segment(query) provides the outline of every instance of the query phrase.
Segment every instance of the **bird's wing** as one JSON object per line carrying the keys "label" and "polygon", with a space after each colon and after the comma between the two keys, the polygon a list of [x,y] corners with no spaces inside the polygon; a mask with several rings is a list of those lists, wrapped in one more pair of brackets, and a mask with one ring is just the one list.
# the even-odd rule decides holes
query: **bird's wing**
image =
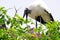
{"label": "bird's wing", "polygon": [[51,21],[54,21],[52,14],[48,12],[48,11],[44,9],[44,10],[49,16]]}

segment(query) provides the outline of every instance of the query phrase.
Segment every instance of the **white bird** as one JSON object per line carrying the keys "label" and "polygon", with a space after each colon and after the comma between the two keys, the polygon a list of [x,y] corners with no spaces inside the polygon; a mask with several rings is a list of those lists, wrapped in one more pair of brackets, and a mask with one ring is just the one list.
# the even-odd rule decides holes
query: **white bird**
{"label": "white bird", "polygon": [[38,1],[36,1],[32,3],[32,4],[25,8],[23,17],[25,17],[26,14],[26,21],[28,16],[31,17],[31,18],[36,20],[36,29],[37,27],[37,21],[42,23],[43,24],[44,24],[49,21],[50,23],[50,21],[54,21],[54,20],[51,14],[48,9],[48,8],[44,2],[40,0]]}

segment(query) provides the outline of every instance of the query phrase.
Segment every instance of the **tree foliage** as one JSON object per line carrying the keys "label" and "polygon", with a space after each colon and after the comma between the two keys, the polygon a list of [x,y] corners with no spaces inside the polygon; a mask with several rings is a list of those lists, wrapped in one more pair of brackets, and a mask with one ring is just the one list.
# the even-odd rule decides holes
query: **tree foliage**
{"label": "tree foliage", "polygon": [[[38,28],[32,28],[28,26],[27,26],[24,28],[21,27],[23,26],[21,25],[26,24],[26,20],[23,20],[25,19],[21,17],[16,13],[14,17],[12,18],[11,18],[7,15],[7,11],[4,7],[0,7],[0,40],[26,40],[24,39],[29,40],[60,40],[60,22],[56,21],[52,22],[47,22],[45,25],[46,29],[43,29],[43,25],[40,24]],[[27,23],[32,22],[31,24],[34,22],[30,21],[28,20],[30,19],[28,19]],[[10,25],[10,26],[9,30],[7,27],[9,27],[6,25]],[[47,30],[46,32],[44,31]],[[45,32],[45,33],[44,34],[44,32]]]}

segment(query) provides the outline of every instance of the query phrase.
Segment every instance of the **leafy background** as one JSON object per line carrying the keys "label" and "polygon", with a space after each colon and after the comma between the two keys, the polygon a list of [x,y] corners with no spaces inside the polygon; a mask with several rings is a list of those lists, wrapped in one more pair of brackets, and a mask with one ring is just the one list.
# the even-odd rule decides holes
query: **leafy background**
{"label": "leafy background", "polygon": [[[32,22],[30,23],[33,24],[32,20],[31,22],[30,20],[32,19],[28,19],[27,21],[23,18],[17,14],[17,11],[14,16],[15,17],[9,18],[11,17],[7,15],[7,9],[6,11],[5,7],[0,7],[0,40],[60,40],[60,22],[57,21],[49,22],[46,23],[45,26],[46,29],[43,29],[43,25],[41,24],[39,24],[38,28],[31,28],[29,25],[25,27],[24,25],[25,28],[22,28],[22,25],[25,24]],[[9,29],[7,25],[10,25],[10,27]],[[45,31],[46,30],[48,31]]]}

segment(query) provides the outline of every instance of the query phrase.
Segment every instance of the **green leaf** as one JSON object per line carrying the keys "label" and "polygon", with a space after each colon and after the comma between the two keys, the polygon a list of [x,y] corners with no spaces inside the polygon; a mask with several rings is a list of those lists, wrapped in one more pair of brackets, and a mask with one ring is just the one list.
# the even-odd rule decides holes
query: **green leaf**
{"label": "green leaf", "polygon": [[3,14],[6,15],[7,10],[2,10]]}
{"label": "green leaf", "polygon": [[0,7],[0,11],[5,8],[6,7]]}

